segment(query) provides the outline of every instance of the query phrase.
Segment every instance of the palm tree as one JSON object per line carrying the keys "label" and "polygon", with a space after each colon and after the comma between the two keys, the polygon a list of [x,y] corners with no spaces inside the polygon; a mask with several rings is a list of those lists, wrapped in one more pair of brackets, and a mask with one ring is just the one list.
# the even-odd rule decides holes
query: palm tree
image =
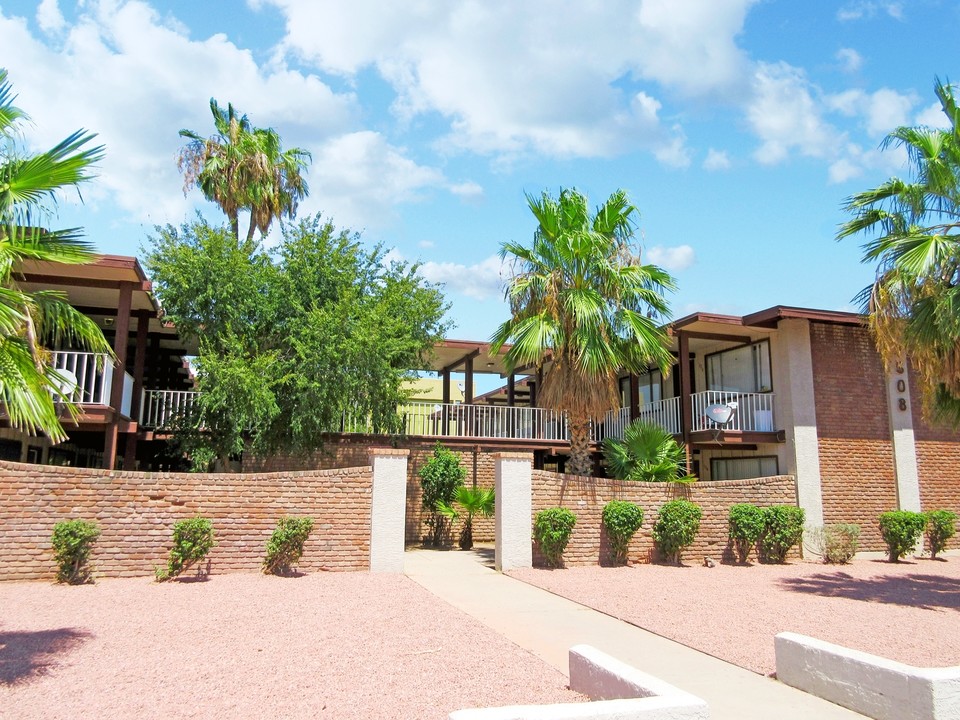
{"label": "palm tree", "polygon": [[603,450],[608,467],[615,478],[623,480],[654,482],[676,482],[687,483],[695,481],[696,477],[685,473],[685,452],[669,432],[657,425],[635,420],[626,427],[623,439],[609,437],[604,439]]}
{"label": "palm tree", "polygon": [[45,225],[62,189],[91,179],[91,167],[103,157],[103,146],[89,147],[93,134],[78,130],[46,152],[29,154],[20,150],[16,143],[20,124],[29,119],[26,113],[14,105],[15,98],[5,70],[0,68],[0,138],[7,140],[0,150],[0,400],[12,426],[30,433],[45,432],[55,443],[67,438],[59,419],[58,402],[75,418],[79,410],[69,400],[65,385],[68,380],[49,365],[49,353],[43,346],[62,343],[110,354],[111,349],[96,324],[69,305],[62,293],[47,290],[30,293],[22,290],[17,281],[19,267],[24,261],[35,260],[77,264],[89,262],[94,258],[91,246],[83,240],[80,229],[50,230]]}
{"label": "palm tree", "polygon": [[953,86],[936,80],[935,91],[947,120],[947,129],[924,127],[899,127],[886,138],[882,147],[897,146],[907,150],[912,179],[892,178],[876,188],[852,196],[843,207],[855,217],[840,227],[838,240],[861,233],[879,235],[864,245],[863,262],[878,264],[876,281],[859,296],[869,315],[869,321],[878,349],[889,369],[894,367],[906,356],[917,375],[928,412],[960,425],[960,114]]}
{"label": "palm tree", "polygon": [[178,167],[184,174],[184,193],[197,184],[205,198],[217,204],[226,214],[235,238],[239,239],[239,210],[249,211],[251,215],[246,237],[251,242],[257,229],[266,235],[273,220],[282,217],[294,218],[299,201],[308,195],[308,187],[303,175],[311,158],[309,151],[298,148],[283,150],[279,135],[271,128],[256,128],[229,103],[225,110],[212,97],[210,103],[216,134],[208,139],[191,130],[181,129],[179,134],[190,141],[180,151]]}
{"label": "palm tree", "polygon": [[528,205],[539,223],[531,247],[509,242],[502,245],[500,256],[514,255],[516,270],[506,289],[513,316],[498,328],[491,340],[495,353],[510,340],[513,344],[504,357],[511,368],[534,367],[545,372],[538,398],[540,405],[567,413],[571,446],[569,470],[585,476],[591,472],[589,424],[618,405],[617,371],[643,372],[651,363],[667,373],[672,359],[666,347],[666,335],[654,319],[669,312],[662,292],[675,288],[673,277],[657,266],[641,264],[633,245],[635,208],[622,190],[616,191],[591,217],[584,194],[565,188],[557,199],[544,192],[540,198],[527,195]]}
{"label": "palm tree", "polygon": [[[473,537],[472,526],[473,518],[478,515],[488,517],[495,513],[495,491],[491,488],[472,488],[461,485],[457,489],[454,499],[455,503],[460,505],[466,515],[459,539],[459,547],[463,550],[470,550],[473,546]],[[453,521],[459,518],[460,512],[453,503],[447,503],[441,500],[437,502],[436,508],[437,512]]]}

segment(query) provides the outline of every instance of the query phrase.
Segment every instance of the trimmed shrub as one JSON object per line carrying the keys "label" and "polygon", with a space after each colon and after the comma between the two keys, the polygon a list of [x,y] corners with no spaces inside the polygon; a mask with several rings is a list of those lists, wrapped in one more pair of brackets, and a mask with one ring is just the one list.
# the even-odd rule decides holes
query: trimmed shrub
{"label": "trimmed shrub", "polygon": [[798,507],[789,505],[778,505],[767,507],[762,509],[764,521],[764,530],[760,538],[758,547],[761,562],[775,564],[783,564],[790,549],[796,545],[802,540],[805,520],[804,510]]}
{"label": "trimmed shrub", "polygon": [[897,562],[915,547],[927,524],[927,517],[921,513],[901,510],[882,513],[879,517],[879,529],[888,549],[888,558],[890,562]]}
{"label": "trimmed shrub", "polygon": [[755,547],[764,530],[765,523],[762,510],[757,506],[750,504],[744,503],[731,506],[729,513],[729,537],[734,549],[737,562],[742,564],[747,562],[751,549]]}
{"label": "trimmed shrub", "polygon": [[643,522],[643,511],[638,505],[625,501],[613,500],[606,504],[602,512],[602,522],[609,538],[614,559],[617,563],[624,564],[627,559],[627,550],[630,541]]}
{"label": "trimmed shrub", "polygon": [[931,559],[936,559],[937,555],[944,550],[948,540],[955,535],[957,514],[951,511],[942,509],[926,512],[926,538],[931,554]]}
{"label": "trimmed shrub", "polygon": [[214,535],[211,521],[201,516],[175,522],[173,529],[173,548],[171,549],[167,568],[157,568],[155,572],[157,580],[161,582],[177,577],[195,563],[204,559],[214,544]]}
{"label": "trimmed shrub", "polygon": [[660,508],[657,520],[652,529],[653,538],[660,553],[669,562],[680,564],[682,549],[692,544],[699,529],[702,512],[700,507],[696,504],[686,500],[678,499],[666,503]]}
{"label": "trimmed shrub", "polygon": [[291,566],[298,563],[303,553],[304,545],[313,529],[313,519],[308,517],[299,518],[293,517],[284,517],[279,520],[277,525],[266,545],[266,555],[263,565],[264,572],[277,575],[289,575],[291,571]]}
{"label": "trimmed shrub", "polygon": [[54,552],[54,559],[58,566],[57,583],[80,584],[92,582],[92,568],[88,563],[95,542],[100,535],[100,530],[95,523],[78,519],[58,522],[54,526],[51,541]]}
{"label": "trimmed shrub", "polygon": [[560,507],[543,509],[536,514],[534,521],[534,538],[537,543],[547,562],[552,567],[562,567],[562,556],[576,522],[576,517],[570,510]]}
{"label": "trimmed shrub", "polygon": [[860,526],[856,524],[830,524],[818,529],[815,538],[817,552],[822,556],[824,563],[833,564],[847,564],[857,552],[860,533]]}
{"label": "trimmed shrub", "polygon": [[467,472],[461,464],[457,454],[438,443],[432,455],[419,471],[420,482],[422,490],[422,507],[430,513],[424,521],[430,531],[429,542],[436,547],[449,542],[450,526],[448,519],[438,509],[440,505],[449,506],[456,500],[458,488],[462,486]]}

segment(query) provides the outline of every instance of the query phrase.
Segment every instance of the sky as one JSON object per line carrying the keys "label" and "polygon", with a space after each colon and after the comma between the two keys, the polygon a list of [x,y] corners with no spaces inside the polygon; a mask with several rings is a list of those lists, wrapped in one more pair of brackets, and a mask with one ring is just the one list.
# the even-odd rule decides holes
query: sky
{"label": "sky", "polygon": [[530,243],[536,227],[524,195],[576,187],[596,206],[622,187],[640,211],[637,231],[645,259],[673,273],[679,288],[670,298],[673,318],[699,311],[744,315],[776,304],[849,311],[875,269],[860,262],[860,240],[835,241],[845,198],[908,171],[902,150],[880,147],[885,135],[898,125],[945,125],[933,92],[934,79],[960,78],[956,40],[960,33],[960,0],[594,0],[354,1],[280,0],[150,2],[113,0],[0,2],[0,67],[6,67],[20,106],[33,118],[21,141],[30,149],[44,150],[80,127],[96,133],[107,150],[95,181],[61,198],[56,223],[83,227],[99,252],[140,256],[156,226],[190,221],[198,211],[218,223],[224,217],[195,190],[185,195],[176,161],[182,128],[213,134],[209,100],[234,104],[255,126],[276,128],[286,145],[310,150],[309,198],[300,205],[300,217],[319,212],[388,250],[391,258],[420,262],[423,276],[444,286],[454,338],[485,340],[508,315],[502,284],[509,274],[497,254],[503,241]]}

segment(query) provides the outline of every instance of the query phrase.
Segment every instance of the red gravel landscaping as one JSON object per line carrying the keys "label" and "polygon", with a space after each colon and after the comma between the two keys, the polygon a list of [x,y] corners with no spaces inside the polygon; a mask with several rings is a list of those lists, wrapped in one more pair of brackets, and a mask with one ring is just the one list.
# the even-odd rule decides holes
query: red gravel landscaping
{"label": "red gravel landscaping", "polygon": [[441,601],[404,576],[321,572],[292,579],[243,574],[213,576],[203,582],[157,584],[146,578],[103,580],[95,585],[74,587],[22,582],[0,583],[0,715],[7,720],[18,718],[445,718],[451,711],[466,707],[575,701],[582,698],[566,688],[567,678],[535,657]]}
{"label": "red gravel landscaping", "polygon": [[835,566],[806,562],[784,565],[754,565],[746,567],[719,565],[715,567],[642,565],[620,568],[589,567],[560,570],[525,570],[510,572],[512,576],[651,631],[759,673],[774,673],[774,635],[788,630],[917,666],[960,666],[960,557],[954,555],[946,562],[917,559],[897,564],[861,559],[849,565]]}

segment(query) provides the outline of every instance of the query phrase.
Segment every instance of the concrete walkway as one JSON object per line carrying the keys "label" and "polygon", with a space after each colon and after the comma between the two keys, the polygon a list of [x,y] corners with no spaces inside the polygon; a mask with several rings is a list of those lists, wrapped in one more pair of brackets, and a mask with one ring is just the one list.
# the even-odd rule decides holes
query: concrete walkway
{"label": "concrete walkway", "polygon": [[759,675],[496,572],[483,552],[411,550],[405,554],[405,572],[413,580],[431,592],[534,654],[567,675],[569,647],[581,643],[589,644],[639,669],[706,700],[710,706],[711,718],[717,720],[813,720],[855,720],[863,716]]}

